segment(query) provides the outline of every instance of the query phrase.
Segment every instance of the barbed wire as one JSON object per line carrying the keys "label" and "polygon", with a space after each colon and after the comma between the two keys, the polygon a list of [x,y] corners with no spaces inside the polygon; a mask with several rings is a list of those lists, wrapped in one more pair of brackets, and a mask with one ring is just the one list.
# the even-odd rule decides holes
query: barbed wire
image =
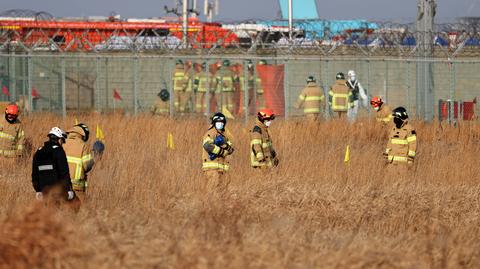
{"label": "barbed wire", "polygon": [[[455,23],[436,24],[433,32],[416,31],[415,23],[403,23],[384,21],[346,20],[295,20],[291,38],[288,28],[288,22],[284,20],[263,21],[259,20],[244,20],[240,22],[217,24],[206,24],[198,23],[191,26],[186,44],[182,42],[182,29],[178,27],[178,22],[165,23],[161,26],[148,25],[144,28],[131,28],[127,22],[118,22],[122,27],[107,27],[97,28],[84,26],[75,28],[66,26],[59,22],[51,21],[55,27],[42,27],[41,22],[25,26],[25,22],[0,21],[0,52],[34,53],[40,51],[59,52],[75,52],[108,53],[120,51],[137,52],[147,52],[163,54],[198,55],[238,54],[243,55],[312,55],[335,56],[392,57],[413,57],[420,51],[428,49],[431,57],[451,58],[462,57],[480,57],[480,20],[473,18],[465,18]],[[431,43],[426,45],[418,41],[426,35]]]}

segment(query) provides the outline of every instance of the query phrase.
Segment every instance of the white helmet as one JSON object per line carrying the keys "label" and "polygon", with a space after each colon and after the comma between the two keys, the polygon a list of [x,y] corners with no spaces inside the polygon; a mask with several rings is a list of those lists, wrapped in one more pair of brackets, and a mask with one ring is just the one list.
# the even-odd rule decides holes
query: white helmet
{"label": "white helmet", "polygon": [[357,74],[355,74],[355,71],[351,70],[349,70],[347,74],[349,78],[353,78],[352,77],[354,78]]}
{"label": "white helmet", "polygon": [[65,139],[67,138],[67,134],[62,130],[58,127],[53,127],[48,134],[51,135],[49,134],[56,136],[56,137]]}

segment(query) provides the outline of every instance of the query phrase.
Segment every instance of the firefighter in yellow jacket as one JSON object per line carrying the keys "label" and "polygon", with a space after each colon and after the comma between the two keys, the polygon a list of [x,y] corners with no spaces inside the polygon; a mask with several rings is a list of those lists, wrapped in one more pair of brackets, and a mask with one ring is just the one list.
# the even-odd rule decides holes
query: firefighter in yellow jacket
{"label": "firefighter in yellow jacket", "polygon": [[174,105],[175,111],[179,112],[183,112],[185,111],[185,107],[186,91],[185,93],[186,87],[186,74],[183,62],[182,60],[177,60],[176,63],[172,78],[173,82],[174,97]]}
{"label": "firefighter in yellow jacket", "polygon": [[233,153],[234,149],[232,144],[228,136],[225,131],[226,121],[226,117],[221,113],[215,113],[211,120],[211,125],[209,129],[203,137],[202,147],[203,145],[202,156],[202,160],[203,162],[202,169],[207,178],[206,186],[208,190],[212,190],[222,184],[221,179],[225,173],[229,170],[229,163],[227,157]]}
{"label": "firefighter in yellow jacket", "polygon": [[63,147],[66,154],[73,188],[81,202],[85,199],[85,193],[88,187],[87,178],[87,173],[93,168],[94,162],[91,152],[87,143],[90,132],[88,128],[85,124],[81,123],[74,126],[74,127],[67,131],[68,136]]}
{"label": "firefighter in yellow jacket", "polygon": [[162,89],[157,95],[157,99],[154,104],[151,108],[151,113],[154,115],[168,115],[170,111],[170,104],[169,102],[170,94],[167,89]]}
{"label": "firefighter in yellow jacket", "polygon": [[251,132],[250,154],[251,156],[251,166],[254,168],[270,168],[278,165],[279,161],[276,152],[273,147],[273,143],[268,130],[272,122],[275,118],[274,112],[269,109],[263,109],[258,112],[257,116],[257,120],[255,125]]}
{"label": "firefighter in yellow jacket", "polygon": [[199,63],[197,66],[198,70],[196,74],[195,80],[196,88],[195,111],[198,113],[203,113],[207,112],[207,102],[209,101],[206,97],[207,91],[210,91],[210,86],[212,83],[211,79],[206,71],[206,69],[207,65],[205,61],[200,65]]}
{"label": "firefighter in yellow jacket", "polygon": [[349,108],[353,106],[352,92],[346,85],[345,77],[343,73],[339,72],[336,76],[336,80],[335,84],[331,86],[329,93],[329,104],[331,108],[332,112],[337,113],[338,118],[343,118],[346,114]]}
{"label": "firefighter in yellow jacket", "polygon": [[408,122],[408,115],[406,109],[402,107],[398,107],[392,111],[394,125],[390,131],[388,143],[384,154],[387,159],[387,163],[396,165],[401,164],[413,164],[416,156],[417,144],[417,140],[416,133],[414,129]]}
{"label": "firefighter in yellow jacket", "polygon": [[24,140],[25,142],[24,132],[22,124],[18,118],[19,112],[18,106],[15,104],[8,104],[5,110],[5,115],[4,120],[0,120],[0,157],[5,157],[9,158],[22,157],[24,150]]}
{"label": "firefighter in yellow jacket", "polygon": [[382,123],[383,125],[387,125],[391,122],[393,117],[391,108],[383,102],[382,98],[376,96],[372,98],[370,102],[372,106],[376,112],[376,121]]}
{"label": "firefighter in yellow jacket", "polygon": [[324,97],[322,89],[316,84],[316,79],[312,76],[307,77],[307,85],[302,91],[298,98],[296,105],[296,108],[300,108],[303,107],[303,111],[306,118],[312,121],[316,121],[320,119],[320,114],[322,110],[322,104]]}

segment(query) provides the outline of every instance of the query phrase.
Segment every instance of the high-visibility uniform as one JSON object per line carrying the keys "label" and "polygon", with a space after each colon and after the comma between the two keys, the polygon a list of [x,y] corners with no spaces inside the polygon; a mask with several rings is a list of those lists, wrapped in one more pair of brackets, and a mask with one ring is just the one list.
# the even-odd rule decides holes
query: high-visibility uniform
{"label": "high-visibility uniform", "polygon": [[257,110],[265,109],[265,105],[264,90],[261,78],[257,76],[255,79],[256,85],[255,83],[256,88],[257,100]]}
{"label": "high-visibility uniform", "polygon": [[185,99],[186,79],[186,74],[183,65],[176,65],[175,69],[174,70],[172,80],[173,80],[173,84],[174,96],[171,98],[174,98],[174,106],[176,111],[180,112],[184,112],[185,108],[185,103],[183,100]]}
{"label": "high-visibility uniform", "polygon": [[303,107],[303,111],[307,118],[314,120],[318,120],[322,109],[322,104],[324,97],[322,89],[314,82],[308,82],[306,87],[302,91],[298,98],[296,105],[297,109]]}
{"label": "high-visibility uniform", "polygon": [[410,124],[406,122],[400,129],[393,125],[389,135],[389,140],[386,149],[385,154],[387,157],[388,163],[395,164],[402,164],[413,163],[414,159],[416,156],[417,144],[417,140],[416,133],[414,129]]}
{"label": "high-visibility uniform", "polygon": [[9,123],[3,116],[0,120],[0,156],[7,157],[18,157],[22,156],[24,149],[24,142],[25,140],[23,127],[21,122],[17,119],[14,123]]}
{"label": "high-visibility uniform", "polygon": [[234,96],[233,77],[232,72],[229,70],[221,69],[219,73],[217,75],[217,91],[221,91],[222,96],[222,100],[221,101],[223,106],[229,110],[231,112],[233,112],[234,104]]}
{"label": "high-visibility uniform", "polygon": [[386,104],[382,104],[379,109],[380,110],[376,111],[376,121],[379,122],[380,122],[385,125],[389,124],[392,120],[393,116],[392,117],[392,112],[391,108],[387,105]]}
{"label": "high-visibility uniform", "polygon": [[206,112],[207,105],[206,94],[208,90],[209,92],[209,85],[212,81],[208,81],[208,76],[206,72],[204,71],[200,71],[202,72],[197,73],[195,79],[197,85],[197,89],[195,105],[195,111],[199,113],[204,112]]}
{"label": "high-visibility uniform", "polygon": [[151,108],[150,111],[151,111],[153,115],[168,115],[170,112],[170,103],[167,99],[167,101],[163,101],[159,98],[158,97],[154,104]]}
{"label": "high-visibility uniform", "polygon": [[185,89],[184,94],[181,101],[181,107],[183,106],[184,107],[184,111],[193,111],[194,102],[193,98],[194,80],[194,75],[193,70],[189,70],[185,72],[184,83],[185,81]]}
{"label": "high-visibility uniform", "polygon": [[276,155],[276,152],[273,147],[273,143],[271,138],[267,127],[261,122],[257,118],[256,124],[252,130],[251,133],[250,152],[251,166],[255,168],[270,168],[278,164],[278,159]]}
{"label": "high-visibility uniform", "polygon": [[329,93],[329,104],[332,111],[338,113],[338,116],[341,117],[348,111],[349,107],[353,106],[351,90],[346,86],[346,80],[336,80],[335,84],[331,86]]}
{"label": "high-visibility uniform", "polygon": [[[223,173],[228,171],[230,167],[226,157],[230,154],[221,148],[221,147],[214,144],[215,138],[220,135],[224,136],[225,140],[225,143],[231,147],[233,147],[232,143],[228,137],[225,132],[220,132],[214,128],[210,128],[203,137],[202,143],[203,147],[202,152],[202,162],[203,160],[202,169],[205,172],[215,172],[223,174]],[[209,153],[217,155],[215,159],[211,160]]]}
{"label": "high-visibility uniform", "polygon": [[87,179],[87,173],[93,168],[94,162],[91,152],[86,143],[82,140],[82,136],[77,131],[78,126],[76,126],[69,131],[68,137],[64,146],[63,147],[66,154],[73,188],[77,192],[85,192],[88,186]]}

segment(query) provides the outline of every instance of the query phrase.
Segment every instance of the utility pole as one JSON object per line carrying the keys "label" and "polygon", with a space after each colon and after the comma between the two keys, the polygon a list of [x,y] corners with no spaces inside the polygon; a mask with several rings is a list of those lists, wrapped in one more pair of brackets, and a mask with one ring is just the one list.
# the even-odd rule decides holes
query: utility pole
{"label": "utility pole", "polygon": [[288,0],[288,15],[289,33],[289,41],[291,42],[293,38],[292,34],[293,30],[293,12],[292,1],[294,0]]}
{"label": "utility pole", "polygon": [[188,38],[187,40],[188,28],[188,0],[183,0],[182,12],[183,18],[183,28],[182,26],[183,32],[183,36],[182,40],[184,48],[187,48],[188,43],[187,45]]}
{"label": "utility pole", "polygon": [[426,121],[432,121],[434,117],[434,108],[435,102],[433,74],[433,61],[431,61],[434,56],[433,41],[434,43],[434,18],[436,14],[436,0],[418,0],[418,9],[416,25],[416,30],[417,34],[416,38],[417,42],[417,76],[416,113],[417,117],[421,117]]}

